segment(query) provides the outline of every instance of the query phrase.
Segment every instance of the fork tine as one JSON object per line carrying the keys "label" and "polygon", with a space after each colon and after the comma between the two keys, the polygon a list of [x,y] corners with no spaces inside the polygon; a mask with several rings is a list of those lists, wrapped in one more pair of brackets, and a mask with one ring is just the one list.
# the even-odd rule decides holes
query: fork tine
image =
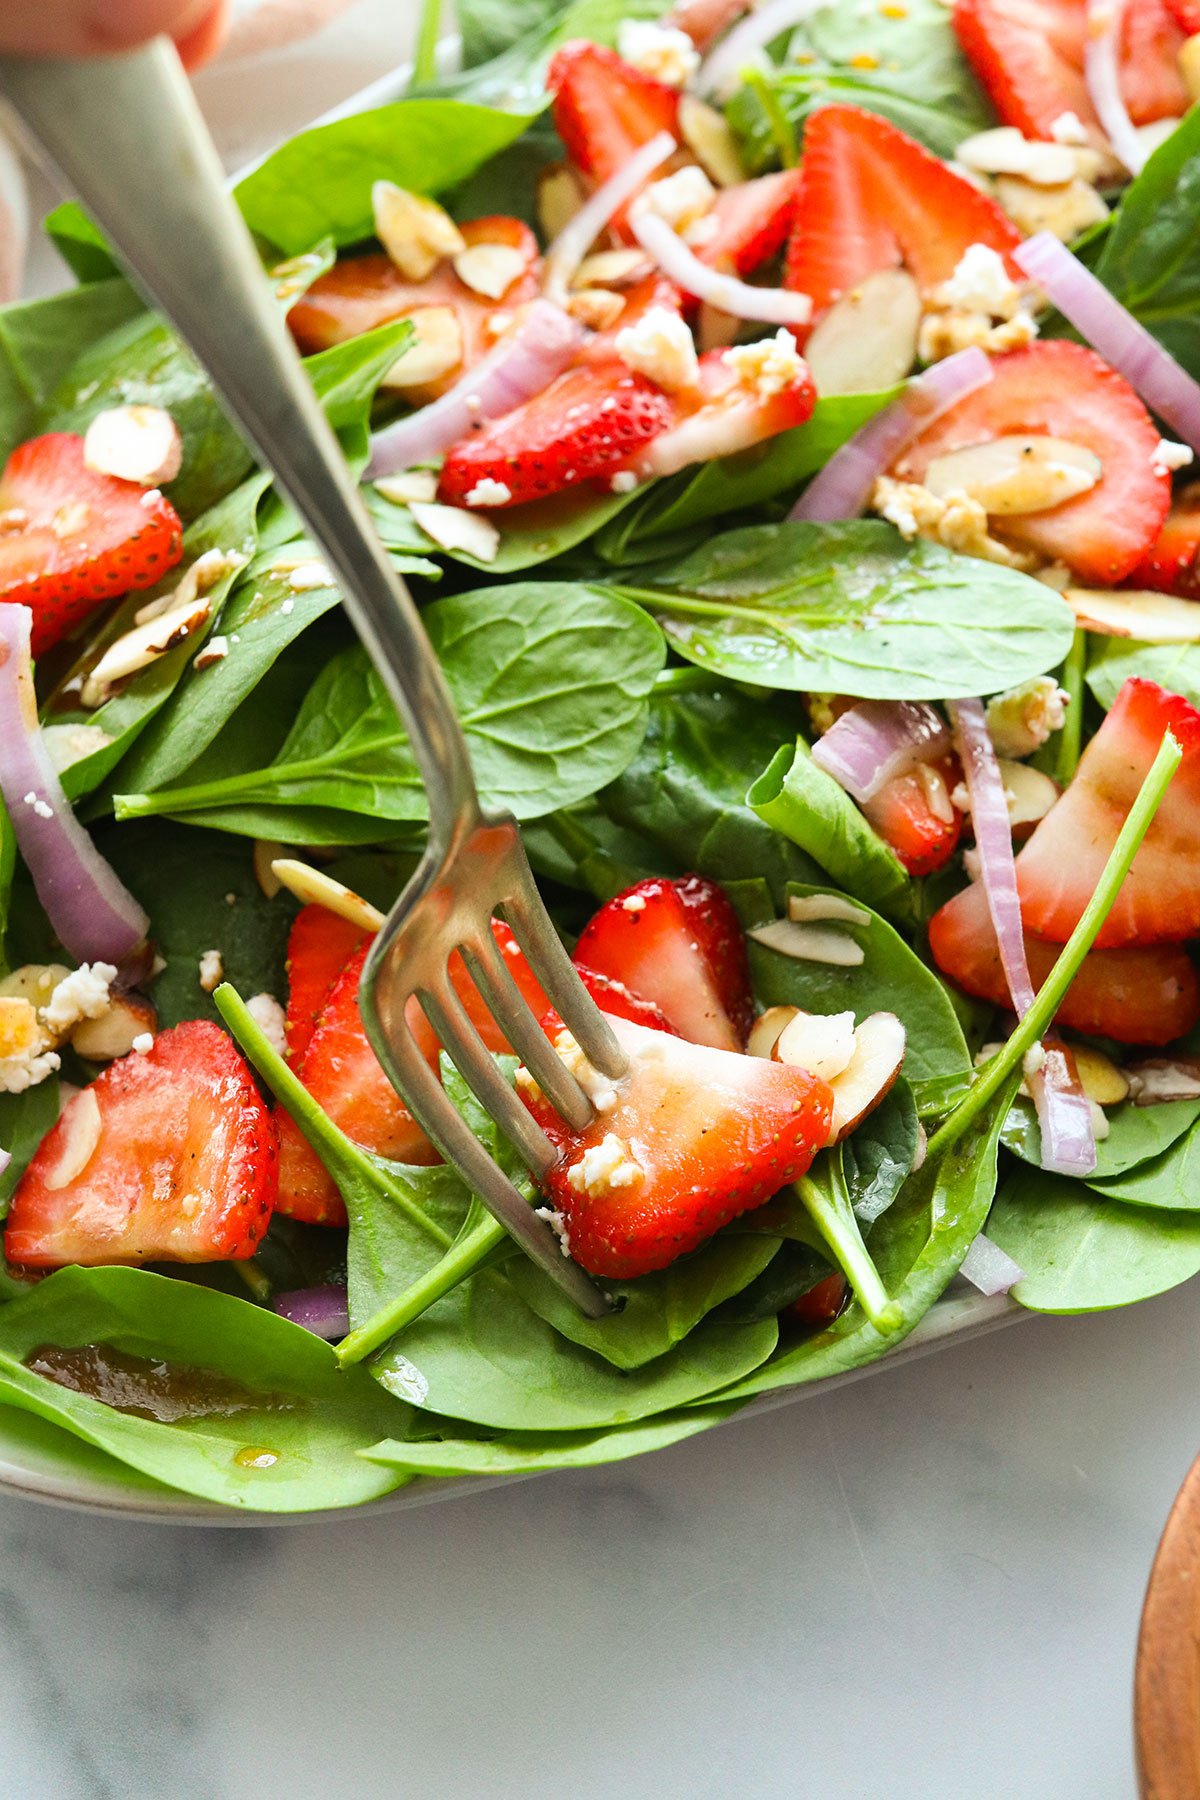
{"label": "fork tine", "polygon": [[490,931],[476,942],[459,946],[469,972],[513,1050],[523,1061],[556,1111],[576,1130],[585,1130],[592,1120],[594,1109],[585,1091],[554,1050],[518,988]]}
{"label": "fork tine", "polygon": [[558,1153],[507,1083],[448,982],[438,990],[422,986],[416,991],[418,999],[444,1049],[481,1104],[500,1127],[536,1177],[543,1176],[555,1161]]}
{"label": "fork tine", "polygon": [[619,1079],[626,1071],[629,1063],[607,1020],[582,983],[549,918],[530,876],[527,884],[523,881],[504,901],[502,911],[533,970],[563,1022],[575,1038],[588,1062],[611,1080]]}
{"label": "fork tine", "polygon": [[612,1310],[612,1301],[597,1287],[583,1269],[562,1255],[560,1244],[547,1225],[538,1220],[528,1202],[490,1156],[458,1114],[406,1029],[381,1035],[375,1047],[392,1081],[402,1090],[414,1116],[449,1163],[456,1167],[493,1217],[504,1226],[521,1248],[590,1319],[604,1317]]}

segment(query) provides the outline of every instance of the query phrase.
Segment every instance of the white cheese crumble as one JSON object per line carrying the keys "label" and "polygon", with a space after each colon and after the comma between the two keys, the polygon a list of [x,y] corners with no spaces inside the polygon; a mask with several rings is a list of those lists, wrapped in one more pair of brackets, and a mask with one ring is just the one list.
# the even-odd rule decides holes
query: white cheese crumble
{"label": "white cheese crumble", "polygon": [[700,66],[700,57],[690,37],[682,30],[648,21],[624,20],[619,27],[617,42],[618,54],[622,59],[647,77],[674,88],[683,88]]}
{"label": "white cheese crumble", "polygon": [[465,504],[470,507],[504,506],[512,500],[512,490],[507,484],[489,477],[480,478],[465,496]]}
{"label": "white cheese crumble", "polygon": [[639,479],[636,473],[630,470],[623,470],[616,473],[612,476],[609,485],[612,492],[616,494],[629,494],[636,490],[639,484]]}
{"label": "white cheese crumble", "polygon": [[1054,732],[1063,729],[1069,697],[1051,676],[1039,676],[994,697],[986,705],[986,723],[998,756],[1017,760],[1030,755],[1044,744]]}
{"label": "white cheese crumble", "polygon": [[21,1057],[0,1059],[0,1092],[19,1094],[38,1084],[60,1069],[61,1061],[56,1051],[48,1051]]}
{"label": "white cheese crumble", "polygon": [[1089,143],[1088,133],[1083,123],[1074,111],[1066,110],[1058,115],[1050,124],[1050,136],[1057,143],[1070,146],[1083,147]]}
{"label": "white cheese crumble", "polygon": [[647,903],[645,896],[641,895],[629,895],[621,903],[623,910],[632,914],[636,914],[645,910]]}
{"label": "white cheese crumble", "polygon": [[806,372],[794,335],[784,327],[772,337],[753,344],[733,346],[723,352],[722,361],[733,370],[742,385],[763,399],[776,396],[797,385]]}
{"label": "white cheese crumble", "polygon": [[131,1050],[139,1054],[147,1054],[152,1050],[154,1043],[154,1035],[148,1031],[138,1034],[132,1041]]}
{"label": "white cheese crumble", "polygon": [[84,963],[57,983],[48,1001],[40,1010],[41,1022],[50,1033],[59,1038],[68,1034],[74,1026],[86,1019],[96,1019],[106,1013],[111,1005],[110,987],[117,974],[116,966],[102,961],[90,964]]}
{"label": "white cheese crumble", "polygon": [[993,248],[977,243],[969,246],[959,261],[951,277],[938,289],[938,300],[946,307],[985,312],[996,318],[1010,318],[1016,310],[1020,297],[1020,290],[1008,275],[1002,258]]}
{"label": "white cheese crumble", "polygon": [[250,998],[246,1003],[246,1010],[262,1031],[273,1049],[281,1056],[286,1055],[285,1011],[279,1001],[271,994],[261,993]]}
{"label": "white cheese crumble", "polygon": [[690,165],[652,184],[646,190],[641,203],[647,209],[663,219],[680,234],[697,223],[711,211],[716,197],[716,191],[706,174],[697,165]]}
{"label": "white cheese crumble", "polygon": [[610,1132],[596,1145],[589,1146],[577,1163],[567,1170],[567,1182],[574,1191],[596,1198],[613,1191],[631,1187],[644,1178],[645,1171],[619,1137]]}
{"label": "white cheese crumble", "polygon": [[535,1216],[549,1225],[559,1240],[561,1254],[565,1257],[570,1257],[570,1239],[565,1216],[561,1211],[547,1207],[535,1208]]}
{"label": "white cheese crumble", "polygon": [[919,535],[963,554],[972,555],[1004,566],[1026,571],[1036,566],[1037,558],[1029,553],[1012,550],[989,534],[987,509],[961,489],[952,490],[943,496],[936,495],[920,484],[901,482],[883,475],[877,479],[870,503],[871,510],[892,524],[910,541]]}
{"label": "white cheese crumble", "polygon": [[1151,457],[1152,466],[1156,473],[1170,473],[1189,466],[1194,461],[1194,453],[1189,445],[1161,438],[1153,450]]}
{"label": "white cheese crumble", "polygon": [[224,978],[223,956],[218,948],[205,950],[199,959],[198,970],[199,985],[205,992],[212,993]]}
{"label": "white cheese crumble", "polygon": [[617,354],[635,371],[644,375],[665,391],[672,392],[695,386],[698,375],[698,359],[690,329],[678,314],[665,307],[652,306],[634,324],[621,330],[614,341]]}
{"label": "white cheese crumble", "polygon": [[1043,1045],[1040,1041],[1034,1043],[1026,1052],[1023,1059],[1023,1073],[1027,1081],[1035,1077],[1044,1068],[1046,1061],[1046,1053]]}

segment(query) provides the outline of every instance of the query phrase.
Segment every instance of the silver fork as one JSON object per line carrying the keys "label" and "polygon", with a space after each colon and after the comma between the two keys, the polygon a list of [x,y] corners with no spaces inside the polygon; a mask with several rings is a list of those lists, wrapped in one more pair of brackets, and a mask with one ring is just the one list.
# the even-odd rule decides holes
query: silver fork
{"label": "silver fork", "polygon": [[609,1026],[578,978],[538,895],[513,817],[481,810],[465,740],[416,607],[379,542],[333,435],[310,388],[239,212],[226,193],[219,160],[173,49],[162,40],[136,53],[94,62],[0,59],[0,90],[65,184],[79,195],[127,263],[136,284],[174,325],[208,371],[222,399],[337,572],[348,611],[406,724],[429,799],[430,830],[427,854],[376,938],[359,995],[366,1028],[384,1068],[430,1138],[527,1254],[590,1316],[601,1316],[611,1305],[581,1269],[563,1257],[557,1240],[463,1122],[417,1050],[405,1013],[414,995],[464,1078],[537,1178],[556,1159],[552,1145],[501,1076],[458,999],[448,973],[449,956],[458,948],[499,1027],[563,1119],[580,1129],[594,1116],[590,1098],[548,1042],[505,966],[490,929],[491,915],[502,912],[549,998],[592,1066],[613,1079],[624,1072],[625,1058]]}

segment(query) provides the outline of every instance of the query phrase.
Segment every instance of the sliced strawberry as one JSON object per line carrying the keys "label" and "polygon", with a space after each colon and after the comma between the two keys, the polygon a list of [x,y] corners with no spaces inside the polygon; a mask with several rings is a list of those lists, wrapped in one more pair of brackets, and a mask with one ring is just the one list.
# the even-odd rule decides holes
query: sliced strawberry
{"label": "sliced strawberry", "polygon": [[[1167,1044],[1189,1032],[1200,1020],[1200,982],[1188,953],[1174,944],[1089,951],[1056,1016],[1061,1027],[1130,1044]],[[983,889],[977,883],[954,897],[935,914],[929,925],[930,950],[938,967],[967,992],[1011,1011],[1012,1003]],[[1051,971],[1061,947],[1026,933],[1025,946],[1032,982],[1039,989]]]}
{"label": "sliced strawberry", "polygon": [[406,399],[420,405],[442,393],[494,347],[497,334],[513,310],[536,297],[540,290],[540,264],[537,241],[529,227],[519,220],[499,214],[467,222],[459,227],[469,249],[492,243],[518,251],[526,266],[498,301],[479,294],[460,279],[451,262],[443,262],[424,282],[409,281],[385,254],[374,253],[343,258],[313,285],[289,313],[289,324],[300,348],[306,353],[320,351],[428,307],[451,307],[463,336],[463,360],[443,376],[423,386],[404,390]]}
{"label": "sliced strawberry", "polygon": [[347,962],[364,944],[370,934],[322,905],[305,905],[297,915],[289,936],[287,951],[288,999],[286,1013],[286,1033],[289,1061],[298,1063],[306,1050],[332,989]]}
{"label": "sliced strawberry", "polygon": [[1190,36],[1200,33],[1200,0],[1166,0],[1167,9],[1185,35]]}
{"label": "sliced strawberry", "polygon": [[539,394],[456,445],[447,454],[440,479],[439,498],[452,504],[462,504],[480,481],[495,481],[509,490],[508,506],[536,500],[619,470],[672,420],[671,398],[643,376],[634,374],[621,362],[587,364],[567,370]]}
{"label": "sliced strawberry", "polygon": [[892,848],[910,876],[925,876],[944,866],[956,850],[962,833],[963,817],[951,804],[949,796],[960,776],[956,760],[950,757],[937,764],[897,776],[861,807],[867,819]]}
{"label": "sliced strawberry", "polygon": [[688,466],[731,455],[806,422],[816,402],[816,390],[806,365],[800,359],[793,375],[778,391],[763,391],[739,375],[736,366],[726,360],[726,351],[712,350],[700,358],[697,393],[678,393],[672,396],[673,421],[629,465],[640,478],[666,476]]}
{"label": "sliced strawberry", "polygon": [[[828,1142],[833,1101],[829,1086],[805,1071],[687,1041],[617,1019],[612,1026],[629,1059],[629,1071],[616,1084],[614,1102],[582,1132],[571,1131],[534,1088],[519,1083],[518,1091],[560,1154],[542,1186],[566,1219],[571,1256],[591,1273],[627,1280],[663,1267],[699,1245],[732,1218],[761,1203],[807,1170],[815,1153]],[[554,1040],[562,1023],[552,1014],[542,1024]]]}
{"label": "sliced strawberry", "polygon": [[698,253],[703,262],[741,276],[749,275],[781,250],[792,228],[796,214],[800,179],[799,170],[786,170],[719,190],[710,216],[715,222],[715,233],[704,242]]}
{"label": "sliced strawberry", "polygon": [[577,963],[576,970],[585,987],[603,1012],[651,1029],[679,1035],[666,1016],[654,1002],[634,993],[620,981]]}
{"label": "sliced strawberry", "polygon": [[598,186],[623,167],[633,153],[664,131],[678,138],[678,93],[626,64],[615,52],[584,39],[562,45],[550,64],[546,81],[553,98],[553,120],[574,165]]}
{"label": "sliced strawberry", "polygon": [[594,333],[583,345],[576,360],[578,364],[587,363],[610,364],[620,356],[615,342],[620,332],[634,325],[651,309],[663,309],[680,316],[684,309],[684,297],[677,285],[662,275],[656,273],[646,277],[625,291],[623,310],[612,328]]}
{"label": "sliced strawberry", "polygon": [[1023,917],[1028,929],[1056,943],[1065,943],[1090,899],[1110,851],[1168,730],[1179,743],[1184,755],[1096,942],[1101,947],[1181,941],[1200,933],[1200,713],[1184,699],[1141,677],[1126,680],[1105,720],[1083,754],[1073,781],[1038,825],[1016,862]]}
{"label": "sliced strawberry", "polygon": [[950,278],[967,248],[980,243],[1006,256],[1020,241],[1020,234],[996,202],[882,117],[844,104],[819,109],[807,122],[795,209],[795,223],[787,256],[784,285],[812,296],[815,317],[873,273],[905,265],[924,293]]}
{"label": "sliced strawberry", "polygon": [[1174,594],[1190,599],[1200,599],[1200,482],[1189,484],[1175,493],[1166,519],[1156,539],[1146,554],[1128,576],[1129,585]]}
{"label": "sliced strawberry", "polygon": [[748,0],[677,0],[663,20],[663,24],[682,30],[690,37],[697,48],[703,51],[720,34],[749,9]]}
{"label": "sliced strawberry", "polygon": [[252,1256],[269,1224],[276,1193],[277,1151],[275,1130],[245,1062],[227,1035],[210,1021],[191,1021],[160,1033],[147,1053],[132,1052],[107,1066],[89,1087],[76,1093],[40,1146],[16,1189],[5,1231],[5,1256],[25,1268],[144,1263],[149,1261],[208,1262]]}
{"label": "sliced strawberry", "polygon": [[842,1310],[847,1300],[849,1289],[845,1278],[839,1271],[822,1279],[787,1307],[782,1316],[786,1320],[809,1329],[819,1329],[833,1322]]}
{"label": "sliced strawberry", "polygon": [[1130,0],[1123,10],[1120,37],[1120,70],[1122,98],[1135,124],[1145,124],[1167,118],[1181,117],[1192,102],[1180,71],[1179,52],[1185,39],[1169,0]]}
{"label": "sliced strawberry", "polygon": [[1006,516],[1000,522],[1003,537],[1067,564],[1082,581],[1108,586],[1128,576],[1156,539],[1170,505],[1170,478],[1152,462],[1160,437],[1144,405],[1129,384],[1091,350],[1065,341],[1042,341],[993,359],[993,380],[948,410],[898,460],[890,472],[902,480],[920,483],[933,459],[955,449],[1014,434],[1044,434],[1073,442],[1093,451],[1103,466],[1103,477],[1090,491],[1043,512]]}
{"label": "sliced strawberry", "polygon": [[33,612],[32,649],[35,658],[52,648],[105,602],[155,584],[179,562],[183,554],[181,521],[171,504],[156,490],[90,470],[84,465],[82,437],[55,432],[29,441],[14,449],[0,478],[0,601],[27,605]]}
{"label": "sliced strawberry", "polygon": [[639,883],[608,901],[585,927],[576,945],[576,961],[624,985],[633,993],[656,1004],[676,1031],[695,1042],[727,1050],[741,1049],[753,1019],[753,1007],[744,939],[732,906],[720,887],[694,874],[677,881],[654,878]]}

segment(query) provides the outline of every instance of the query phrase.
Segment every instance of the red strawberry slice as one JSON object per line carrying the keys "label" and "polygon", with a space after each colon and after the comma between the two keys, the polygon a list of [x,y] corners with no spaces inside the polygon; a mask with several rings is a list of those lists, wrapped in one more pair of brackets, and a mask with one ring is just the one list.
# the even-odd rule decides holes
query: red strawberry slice
{"label": "red strawberry slice", "polygon": [[660,1009],[675,1031],[694,1042],[730,1051],[741,1049],[752,1022],[753,1007],[744,939],[732,906],[723,891],[707,879],[692,874],[677,881],[654,878],[639,883],[608,901],[585,927],[576,945],[576,961],[622,984]]}
{"label": "red strawberry slice", "polygon": [[750,275],[784,247],[796,216],[800,179],[799,170],[786,170],[719,190],[710,215],[715,224],[715,234],[706,240],[698,251],[701,261],[740,276]]}
{"label": "red strawberry slice", "polygon": [[550,63],[546,83],[553,97],[553,121],[576,167],[598,186],[623,167],[631,155],[664,130],[678,139],[678,93],[626,64],[615,52],[584,39],[562,45]]}
{"label": "red strawberry slice", "polygon": [[287,951],[288,999],[285,1025],[289,1060],[298,1064],[311,1039],[334,984],[352,955],[363,946],[370,934],[322,905],[305,905],[296,917],[289,936]]}
{"label": "red strawberry slice", "polygon": [[819,109],[807,122],[795,209],[795,223],[786,259],[785,286],[812,296],[815,317],[871,274],[904,264],[925,293],[950,278],[967,249],[980,243],[1006,256],[1020,241],[1020,234],[995,201],[885,119],[852,106],[834,105]]}
{"label": "red strawberry slice", "polygon": [[[729,1220],[769,1199],[780,1187],[802,1175],[829,1138],[833,1099],[829,1086],[803,1070],[690,1042],[617,1019],[612,1027],[629,1058],[629,1072],[616,1084],[614,1103],[580,1133],[568,1128],[537,1091],[521,1083],[518,1091],[560,1155],[542,1184],[553,1205],[565,1215],[571,1256],[594,1275],[628,1280],[663,1267],[697,1247]],[[542,1024],[554,1040],[561,1029],[561,1021],[551,1014]]]}
{"label": "red strawberry slice", "polygon": [[[1055,1018],[1062,1027],[1131,1044],[1163,1045],[1189,1033],[1200,1020],[1200,981],[1187,951],[1172,944],[1089,951]],[[983,889],[978,883],[955,896],[935,914],[929,925],[929,948],[938,967],[968,993],[1011,1011],[1013,1007]],[[1032,982],[1038,990],[1050,973],[1061,947],[1025,932],[1025,946]]]}
{"label": "red strawberry slice", "polygon": [[616,471],[628,464],[635,452],[667,427],[673,416],[672,400],[650,381],[617,362],[587,364],[567,370],[539,394],[456,445],[447,454],[440,479],[439,498],[452,504],[462,504],[481,481],[494,481],[509,490],[508,506],[538,500]]}
{"label": "red strawberry slice", "polygon": [[469,248],[493,244],[516,250],[524,259],[525,267],[498,301],[479,294],[460,279],[450,261],[443,262],[424,282],[409,281],[386,255],[375,253],[339,259],[334,268],[318,279],[289,313],[289,324],[300,348],[307,354],[320,351],[427,307],[451,307],[463,336],[463,356],[460,364],[429,384],[404,390],[406,398],[416,406],[440,395],[494,347],[497,333],[513,310],[535,298],[540,290],[540,263],[537,241],[529,227],[519,220],[499,214],[467,222],[459,228]]}
{"label": "red strawberry slice", "polygon": [[1016,860],[1023,919],[1028,929],[1058,944],[1066,941],[1090,899],[1120,829],[1168,729],[1178,741],[1184,755],[1114,905],[1095,940],[1099,947],[1181,941],[1200,933],[1200,713],[1184,699],[1141,677],[1128,679],[1122,687],[1108,715],[1083,754],[1074,779],[1035,830]]}
{"label": "red strawberry slice", "polygon": [[33,611],[32,650],[36,658],[52,648],[106,602],[154,584],[180,562],[183,553],[181,521],[171,504],[156,490],[90,470],[84,465],[82,437],[55,432],[29,441],[14,449],[0,478],[0,601],[27,605]]}
{"label": "red strawberry slice", "polygon": [[845,1306],[849,1291],[845,1277],[839,1271],[822,1279],[787,1307],[782,1316],[784,1320],[811,1330],[819,1329],[833,1322]]}
{"label": "red strawberry slice", "polygon": [[722,350],[712,350],[699,359],[698,388],[694,394],[679,393],[672,396],[673,424],[653,439],[629,465],[640,478],[671,475],[685,467],[737,453],[807,421],[816,403],[816,390],[806,365],[800,361],[793,377],[777,391],[760,391],[752,382],[744,380]]}
{"label": "red strawberry slice", "polygon": [[1092,351],[1066,341],[1042,341],[993,359],[993,380],[951,408],[901,455],[891,472],[902,480],[920,482],[933,459],[955,449],[1018,433],[1047,434],[1093,450],[1103,466],[1103,478],[1088,492],[1044,512],[1005,516],[999,523],[1004,538],[1067,564],[1081,580],[1104,587],[1129,575],[1156,539],[1170,504],[1170,478],[1152,462],[1160,437],[1147,411],[1129,384]]}
{"label": "red strawberry slice", "polygon": [[245,1258],[253,1255],[269,1224],[276,1193],[277,1135],[247,1066],[228,1036],[210,1021],[191,1021],[160,1033],[147,1053],[132,1052],[107,1066],[89,1087],[75,1094],[39,1148],[16,1189],[5,1231],[5,1257],[26,1269],[172,1261],[192,1263]]}
{"label": "red strawberry slice", "polygon": [[[1075,114],[1100,144],[1104,141],[1083,74],[1086,37],[1086,0],[954,0],[953,20],[960,44],[1002,120],[1033,138],[1052,139],[1055,121],[1068,111]],[[1136,125],[1183,113],[1188,103],[1176,62],[1180,38],[1172,32],[1167,0],[1133,0],[1123,11],[1120,64],[1122,95]]]}
{"label": "red strawberry slice", "polygon": [[1200,0],[1166,0],[1167,9],[1185,35],[1190,36],[1200,33]]}
{"label": "red strawberry slice", "polygon": [[915,770],[891,780],[861,808],[869,821],[895,852],[909,876],[927,876],[946,864],[956,850],[962,833],[963,817],[951,804],[949,797],[961,775],[956,760],[949,758],[924,770]]}
{"label": "red strawberry slice", "polygon": [[654,1002],[634,993],[620,981],[577,963],[576,970],[589,993],[603,1012],[651,1029],[679,1035],[666,1016]]}
{"label": "red strawberry slice", "polygon": [[663,24],[682,30],[691,38],[696,47],[702,51],[749,9],[747,0],[677,0],[663,20]]}
{"label": "red strawberry slice", "polygon": [[1200,599],[1200,483],[1191,483],[1175,493],[1166,519],[1154,543],[1127,578],[1130,586],[1151,589],[1192,599]]}

